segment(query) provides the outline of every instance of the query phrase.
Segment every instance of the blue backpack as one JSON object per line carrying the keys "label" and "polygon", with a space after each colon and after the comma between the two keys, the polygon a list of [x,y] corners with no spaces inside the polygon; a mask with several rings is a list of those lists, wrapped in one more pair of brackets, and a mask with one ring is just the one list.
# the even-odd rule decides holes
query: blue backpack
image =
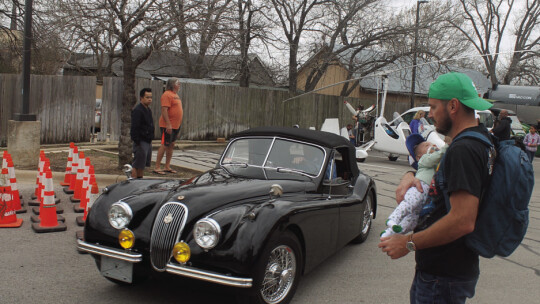
{"label": "blue backpack", "polygon": [[[452,142],[465,138],[472,138],[481,142],[489,149],[490,165],[493,164],[489,185],[481,197],[475,228],[473,232],[465,236],[465,242],[467,246],[482,257],[491,258],[496,255],[507,257],[517,248],[522,241],[526,233],[529,221],[529,213],[528,206],[534,186],[534,178],[533,169],[525,152],[515,144],[514,140],[499,141],[492,136],[495,145],[483,134],[472,131],[465,131],[458,135]],[[438,180],[439,186],[444,195],[447,210],[451,209],[443,172],[441,165],[439,169],[440,175]],[[444,156],[440,163],[442,164],[444,160]]]}

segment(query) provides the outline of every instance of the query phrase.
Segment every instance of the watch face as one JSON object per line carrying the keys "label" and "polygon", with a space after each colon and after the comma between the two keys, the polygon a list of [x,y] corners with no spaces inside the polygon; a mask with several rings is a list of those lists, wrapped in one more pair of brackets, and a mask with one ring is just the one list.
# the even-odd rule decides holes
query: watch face
{"label": "watch face", "polygon": [[406,247],[409,251],[415,251],[415,244],[412,242],[407,242]]}

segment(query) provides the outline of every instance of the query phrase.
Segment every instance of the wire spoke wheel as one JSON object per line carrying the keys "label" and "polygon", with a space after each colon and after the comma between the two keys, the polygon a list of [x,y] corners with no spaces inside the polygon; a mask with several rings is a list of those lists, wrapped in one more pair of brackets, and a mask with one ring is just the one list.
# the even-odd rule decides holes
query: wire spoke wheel
{"label": "wire spoke wheel", "polygon": [[366,200],[366,206],[364,209],[363,215],[363,219],[362,234],[365,235],[368,233],[371,227],[373,215],[373,211],[372,206],[371,197],[369,194]]}
{"label": "wire spoke wheel", "polygon": [[295,253],[289,246],[281,245],[272,250],[269,256],[260,290],[261,296],[265,302],[270,304],[281,302],[289,293],[293,285],[295,279],[297,264]]}

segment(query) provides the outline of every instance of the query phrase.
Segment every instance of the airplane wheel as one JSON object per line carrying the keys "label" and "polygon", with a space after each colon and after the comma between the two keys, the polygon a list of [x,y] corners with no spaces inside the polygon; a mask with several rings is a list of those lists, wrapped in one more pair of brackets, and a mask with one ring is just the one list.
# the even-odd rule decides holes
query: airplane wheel
{"label": "airplane wheel", "polygon": [[392,155],[388,156],[388,159],[391,161],[396,161],[398,158],[398,156],[390,156]]}

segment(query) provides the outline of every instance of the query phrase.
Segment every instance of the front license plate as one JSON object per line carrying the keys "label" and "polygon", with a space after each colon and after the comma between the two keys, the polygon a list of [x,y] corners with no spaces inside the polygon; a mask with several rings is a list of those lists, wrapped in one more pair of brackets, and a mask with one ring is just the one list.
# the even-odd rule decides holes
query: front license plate
{"label": "front license plate", "polygon": [[105,256],[101,256],[101,274],[106,277],[107,277],[128,283],[132,283],[133,269],[133,264],[125,261],[111,258]]}

